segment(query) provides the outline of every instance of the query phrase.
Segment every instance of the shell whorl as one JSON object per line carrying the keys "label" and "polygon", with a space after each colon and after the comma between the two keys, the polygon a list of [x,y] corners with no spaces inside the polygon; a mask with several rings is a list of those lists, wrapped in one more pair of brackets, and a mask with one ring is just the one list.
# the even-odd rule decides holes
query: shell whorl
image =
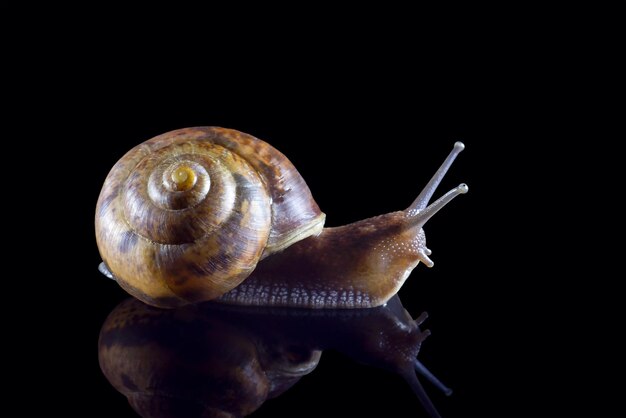
{"label": "shell whorl", "polygon": [[99,249],[103,259],[122,287],[138,298],[156,306],[175,306],[217,298],[243,281],[252,271],[260,259],[321,230],[324,218],[300,175],[287,158],[268,144],[249,135],[229,129],[208,127],[182,129],[158,136],[132,149],[113,168],[105,181],[96,210],[96,234]]}

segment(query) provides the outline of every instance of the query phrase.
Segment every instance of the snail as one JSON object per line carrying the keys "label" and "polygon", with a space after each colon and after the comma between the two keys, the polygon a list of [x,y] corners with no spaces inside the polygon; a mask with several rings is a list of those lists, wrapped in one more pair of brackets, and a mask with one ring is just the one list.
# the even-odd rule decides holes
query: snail
{"label": "snail", "polygon": [[[422,343],[431,332],[419,328],[427,316],[424,312],[413,320],[396,294],[383,306],[371,309],[306,310],[226,305],[210,302],[173,309],[160,309],[131,298],[120,303],[108,316],[101,328],[98,345],[99,364],[102,372],[115,389],[124,395],[133,409],[143,417],[183,416],[188,417],[239,417],[251,414],[268,400],[279,396],[317,368],[324,350],[335,350],[360,363],[389,371],[405,380],[430,416],[435,418],[440,416],[419,382],[417,375],[423,376],[446,394],[452,393],[417,358]],[[372,401],[372,407],[389,405],[391,399],[383,397]],[[289,415],[297,415],[303,405],[295,403]]]}
{"label": "snail", "polygon": [[433,266],[422,226],[437,212],[455,197],[468,191],[466,184],[460,184],[429,205],[436,188],[464,145],[458,142],[422,192],[406,210],[392,212],[339,227],[324,228],[325,214],[321,212],[304,180],[289,160],[269,144],[245,133],[219,127],[200,127],[176,130],[153,138],[133,148],[116,163],[106,178],[97,203],[95,221],[97,243],[102,260],[100,271],[114,279],[131,295],[151,305],[170,308],[216,299],[229,304],[315,308],[363,308],[380,306],[396,294],[411,272],[421,261],[429,267]]}

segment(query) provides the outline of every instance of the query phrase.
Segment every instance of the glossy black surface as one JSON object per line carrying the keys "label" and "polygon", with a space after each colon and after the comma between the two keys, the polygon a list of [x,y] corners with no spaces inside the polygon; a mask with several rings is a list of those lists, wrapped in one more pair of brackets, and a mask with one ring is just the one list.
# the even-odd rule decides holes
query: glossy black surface
{"label": "glossy black surface", "polygon": [[[396,295],[385,306],[371,309],[337,310],[319,310],[236,307],[212,303],[172,310],[154,308],[131,298],[118,305],[109,315],[102,328],[99,339],[100,368],[111,384],[128,399],[134,410],[146,417],[193,416],[243,416],[255,411],[268,399],[277,397],[315,369],[326,350],[334,350],[361,364],[381,368],[404,378],[431,417],[439,417],[438,413],[416,376],[416,369],[421,379],[437,383],[445,393],[451,393],[417,358],[422,343],[430,333],[419,328],[428,316],[424,313],[413,320]],[[378,397],[382,406],[395,399]],[[301,409],[295,404],[292,414],[301,414]]]}
{"label": "glossy black surface", "polygon": [[[431,335],[423,344],[418,357],[455,392],[449,398],[423,383],[442,416],[623,416],[623,356],[622,226],[623,154],[620,150],[623,127],[619,87],[623,76],[610,80],[623,46],[610,46],[622,24],[603,24],[606,17],[622,15],[605,10],[597,20],[585,8],[579,16],[567,16],[573,8],[504,11],[470,5],[455,20],[451,9],[438,16],[406,10],[373,10],[367,18],[325,10],[308,26],[296,13],[283,28],[258,17],[252,31],[238,16],[197,13],[160,21],[143,14],[128,17],[128,27],[136,34],[138,22],[150,23],[151,29],[132,36],[118,23],[127,13],[117,10],[99,26],[96,21],[104,10],[77,18],[74,6],[65,20],[31,8],[22,18],[3,8],[2,168],[3,247],[2,260],[2,416],[95,416],[136,417],[124,397],[113,388],[99,370],[97,339],[106,316],[128,295],[96,270],[100,261],[93,232],[93,216],[98,193],[109,169],[127,149],[157,134],[185,126],[214,125],[234,128],[265,139],[288,156],[303,176],[332,227],[408,206],[457,139],[467,145],[441,187],[443,191],[465,181],[471,189],[429,222],[425,231],[435,268],[417,267],[400,292],[404,307],[413,316],[428,310]],[[343,354],[328,349],[317,368],[279,398],[264,403],[255,417],[334,416],[418,417],[426,415],[408,385],[394,373],[355,363]],[[245,33],[245,42],[230,45],[231,33]],[[173,41],[174,34],[189,34],[185,41]],[[590,24],[601,23],[602,37]],[[195,14],[203,22],[187,22]],[[276,37],[262,37],[275,28]]]}

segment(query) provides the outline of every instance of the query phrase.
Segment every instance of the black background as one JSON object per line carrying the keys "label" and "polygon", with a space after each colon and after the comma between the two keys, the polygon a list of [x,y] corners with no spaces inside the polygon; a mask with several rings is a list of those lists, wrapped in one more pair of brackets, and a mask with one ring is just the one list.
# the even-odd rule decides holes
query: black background
{"label": "black background", "polygon": [[[623,295],[613,287],[623,274],[607,269],[617,248],[603,243],[600,233],[617,234],[616,226],[602,226],[611,217],[613,188],[595,179],[620,178],[610,160],[617,138],[603,130],[615,112],[602,96],[615,94],[604,76],[612,68],[609,55],[586,43],[578,28],[565,37],[555,35],[528,39],[523,25],[506,32],[506,25],[447,36],[444,29],[429,35],[402,23],[389,31],[361,28],[346,31],[335,21],[336,36],[322,41],[319,28],[291,44],[283,33],[230,46],[219,31],[197,33],[208,42],[192,49],[168,41],[167,35],[118,43],[105,36],[90,38],[88,48],[73,44],[84,29],[40,37],[31,46],[16,48],[4,86],[11,109],[4,114],[7,128],[5,186],[11,197],[4,202],[7,245],[4,293],[5,381],[11,388],[4,409],[11,415],[135,416],[123,397],[113,389],[99,371],[96,348],[99,329],[106,316],[127,294],[96,271],[99,258],[93,231],[93,216],[99,190],[111,166],[131,147],[158,134],[181,127],[217,125],[237,129],[266,140],[289,157],[305,179],[331,227],[408,206],[458,139],[467,145],[437,194],[465,181],[471,190],[440,212],[425,228],[435,268],[418,267],[399,293],[406,309],[414,316],[425,309],[431,314],[426,324],[433,334],[423,345],[420,358],[456,392],[447,399],[427,384],[426,388],[443,416],[613,415],[623,411],[619,338]],[[359,366],[337,353],[325,353],[317,370],[280,398],[267,403],[253,416],[421,416],[422,408],[400,378],[379,370]]]}

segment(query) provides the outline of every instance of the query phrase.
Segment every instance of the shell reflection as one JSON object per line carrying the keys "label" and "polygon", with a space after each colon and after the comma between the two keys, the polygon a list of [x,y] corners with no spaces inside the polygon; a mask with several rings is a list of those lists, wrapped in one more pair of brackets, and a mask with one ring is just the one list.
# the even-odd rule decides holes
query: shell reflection
{"label": "shell reflection", "polygon": [[431,416],[439,416],[417,379],[416,371],[445,392],[450,393],[416,358],[422,342],[430,333],[419,328],[426,315],[412,319],[396,296],[380,308],[347,310],[317,310],[235,307],[210,302],[173,310],[158,309],[131,298],[120,303],[109,315],[102,327],[99,342],[99,360],[102,371],[111,384],[126,397],[134,410],[144,417],[196,416],[201,417],[241,417],[252,413],[266,401],[279,395],[291,387],[303,376],[313,371],[319,362],[322,350],[335,349],[360,362],[389,370],[400,375],[406,380]]}

